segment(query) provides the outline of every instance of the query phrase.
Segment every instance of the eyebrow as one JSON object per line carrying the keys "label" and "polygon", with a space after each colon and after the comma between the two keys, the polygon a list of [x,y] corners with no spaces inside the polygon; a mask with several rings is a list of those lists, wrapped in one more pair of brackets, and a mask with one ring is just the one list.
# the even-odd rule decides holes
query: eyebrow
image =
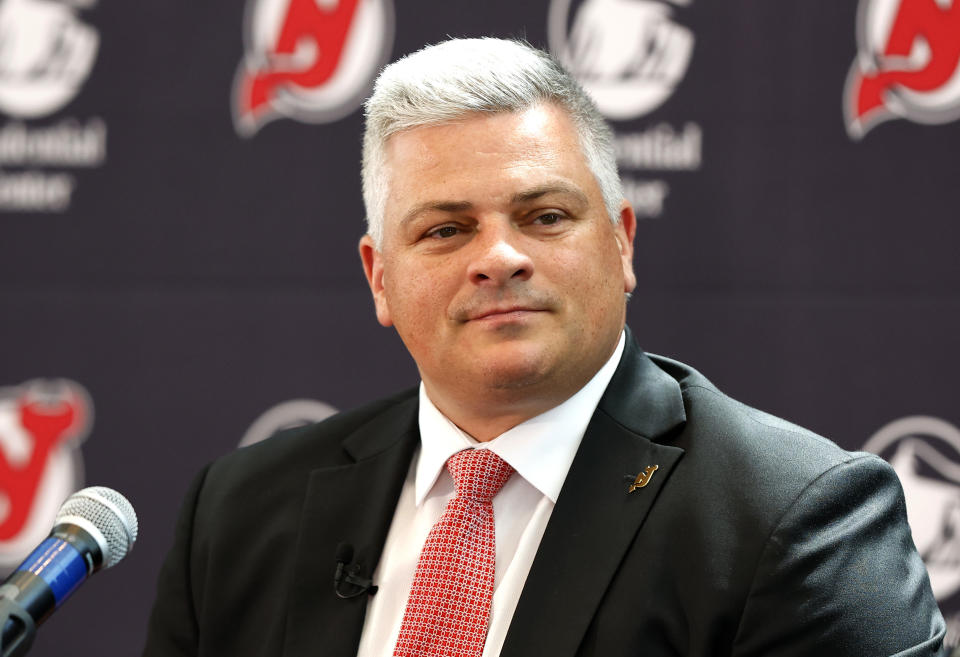
{"label": "eyebrow", "polygon": [[419,215],[429,211],[435,211],[451,213],[463,212],[471,209],[474,205],[467,201],[431,201],[416,206],[404,215],[400,221],[400,225],[404,225]]}
{"label": "eyebrow", "polygon": [[[577,202],[585,205],[589,203],[587,196],[577,187],[563,183],[559,182],[547,184],[517,193],[511,199],[511,205],[527,203],[552,194],[566,194],[574,197]],[[474,207],[470,201],[429,201],[414,207],[402,217],[400,224],[404,225],[418,216],[426,212],[433,211],[452,213],[462,212],[470,210]]]}
{"label": "eyebrow", "polygon": [[518,204],[536,200],[544,196],[555,194],[565,194],[575,197],[577,201],[583,204],[588,204],[588,199],[584,193],[577,187],[563,183],[551,183],[528,190],[517,193],[512,199],[512,204]]}

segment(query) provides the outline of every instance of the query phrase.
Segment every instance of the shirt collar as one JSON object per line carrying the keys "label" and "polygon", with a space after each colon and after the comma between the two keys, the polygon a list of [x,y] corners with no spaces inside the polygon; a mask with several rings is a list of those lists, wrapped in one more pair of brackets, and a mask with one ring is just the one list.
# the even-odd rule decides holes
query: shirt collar
{"label": "shirt collar", "polygon": [[491,449],[508,463],[527,481],[555,503],[586,428],[621,358],[626,337],[621,333],[618,345],[609,359],[586,385],[563,403],[510,429],[489,442],[481,443],[470,437],[439,411],[429,398],[421,381],[419,393],[419,426],[421,438],[421,449],[417,465],[415,489],[417,506],[421,505],[442,471],[448,458],[457,452],[470,447]]}

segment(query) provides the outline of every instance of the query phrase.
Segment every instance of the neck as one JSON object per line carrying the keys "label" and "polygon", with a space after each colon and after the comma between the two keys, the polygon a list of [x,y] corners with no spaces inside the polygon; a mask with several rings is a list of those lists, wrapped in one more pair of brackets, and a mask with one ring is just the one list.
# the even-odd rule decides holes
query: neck
{"label": "neck", "polygon": [[592,367],[561,370],[548,376],[522,382],[515,381],[508,385],[463,377],[431,377],[420,371],[426,393],[432,403],[444,416],[477,441],[487,442],[518,425],[562,404],[583,389],[604,366],[616,350],[620,340],[619,335],[610,349]]}
{"label": "neck", "polygon": [[557,399],[517,400],[516,398],[508,399],[509,393],[504,394],[502,399],[492,399],[488,396],[481,404],[476,396],[464,404],[461,398],[443,394],[443,392],[432,387],[425,381],[426,394],[439,411],[463,431],[479,442],[487,442],[499,436],[510,429],[559,405],[573,394]]}

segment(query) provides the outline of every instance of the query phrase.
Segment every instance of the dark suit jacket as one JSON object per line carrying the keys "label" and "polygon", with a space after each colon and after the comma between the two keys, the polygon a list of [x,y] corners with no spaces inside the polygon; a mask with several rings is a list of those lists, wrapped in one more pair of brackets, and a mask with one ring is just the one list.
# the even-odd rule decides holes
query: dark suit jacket
{"label": "dark suit jacket", "polygon": [[[907,526],[901,488],[891,468],[874,455],[847,453],[823,438],[729,399],[698,373],[677,362],[644,354],[629,337],[625,354],[590,423],[568,475],[534,561],[501,653],[502,657],[645,656],[935,655],[945,628]],[[334,594],[335,551],[339,541],[351,542],[367,575],[377,566],[400,490],[419,440],[416,391],[408,392],[282,435],[217,460],[197,479],[186,498],[173,547],[162,569],[145,657],[184,655],[318,657],[356,655],[368,596],[344,600]],[[646,487],[627,492],[632,479],[649,465],[659,465]]]}

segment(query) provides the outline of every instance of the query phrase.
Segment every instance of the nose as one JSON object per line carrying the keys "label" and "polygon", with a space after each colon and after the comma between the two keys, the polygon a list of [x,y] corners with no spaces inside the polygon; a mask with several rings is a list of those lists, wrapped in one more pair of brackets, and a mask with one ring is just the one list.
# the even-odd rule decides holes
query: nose
{"label": "nose", "polygon": [[519,237],[512,226],[489,227],[481,229],[474,240],[474,246],[477,250],[468,268],[468,274],[470,281],[477,285],[503,285],[512,280],[523,281],[528,280],[533,274],[533,261],[519,243]]}

